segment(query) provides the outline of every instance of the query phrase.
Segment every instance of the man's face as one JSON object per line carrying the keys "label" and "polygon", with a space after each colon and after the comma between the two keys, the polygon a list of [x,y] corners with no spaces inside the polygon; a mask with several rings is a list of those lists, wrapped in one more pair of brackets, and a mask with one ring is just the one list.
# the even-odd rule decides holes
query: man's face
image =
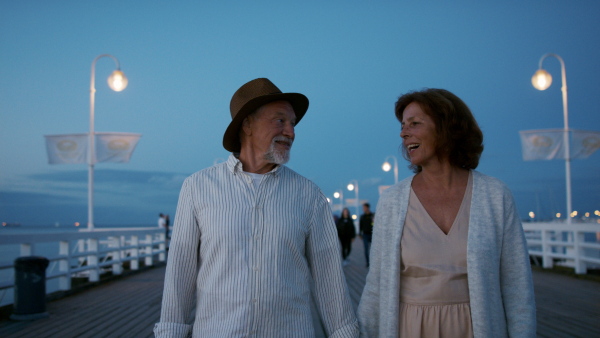
{"label": "man's face", "polygon": [[286,101],[275,101],[262,106],[253,116],[249,117],[250,127],[252,132],[248,139],[254,149],[254,153],[259,154],[264,154],[264,159],[270,163],[283,164],[289,161],[290,152],[295,136],[294,128],[296,121],[296,116],[290,103]]}

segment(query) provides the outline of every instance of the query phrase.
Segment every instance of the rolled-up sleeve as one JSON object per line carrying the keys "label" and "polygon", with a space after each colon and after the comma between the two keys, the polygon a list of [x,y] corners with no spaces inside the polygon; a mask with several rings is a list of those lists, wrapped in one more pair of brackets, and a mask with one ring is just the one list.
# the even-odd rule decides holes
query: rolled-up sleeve
{"label": "rolled-up sleeve", "polygon": [[310,219],[310,231],[307,242],[307,257],[314,283],[315,301],[320,313],[326,334],[330,337],[359,337],[358,321],[351,303],[345,277],[342,269],[339,242],[331,210],[324,195],[320,194],[315,200],[312,217]]}

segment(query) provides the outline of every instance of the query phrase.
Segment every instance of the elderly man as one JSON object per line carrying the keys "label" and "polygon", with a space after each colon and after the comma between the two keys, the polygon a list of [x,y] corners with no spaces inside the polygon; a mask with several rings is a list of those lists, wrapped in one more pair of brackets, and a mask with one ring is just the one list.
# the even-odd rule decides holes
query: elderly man
{"label": "elderly man", "polygon": [[[282,93],[269,79],[261,78],[246,83],[233,94],[230,106],[232,121],[225,133],[223,143],[225,149],[233,153],[227,161],[196,173],[186,179],[181,190],[173,230],[166,275],[160,322],[156,324],[154,331],[157,337],[189,336],[200,337],[313,337],[315,333],[311,312],[311,289],[326,333],[330,337],[358,337],[358,325],[349,297],[341,265],[336,230],[327,200],[316,185],[285,166],[295,137],[295,126],[308,110],[308,99],[299,93]],[[191,317],[195,305],[195,318]]]}

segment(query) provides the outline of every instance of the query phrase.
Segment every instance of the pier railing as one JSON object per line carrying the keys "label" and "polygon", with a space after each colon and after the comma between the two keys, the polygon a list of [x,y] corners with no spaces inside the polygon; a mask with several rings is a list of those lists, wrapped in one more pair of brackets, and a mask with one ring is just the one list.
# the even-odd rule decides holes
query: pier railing
{"label": "pier railing", "polygon": [[[132,270],[138,270],[141,264],[152,266],[155,261],[164,262],[166,258],[166,239],[164,229],[152,228],[102,228],[89,231],[31,234],[3,234],[0,238],[0,245],[18,245],[20,249],[20,256],[33,256],[38,255],[46,257],[51,263],[45,274],[47,280],[58,279],[58,290],[71,290],[72,277],[86,278],[90,282],[99,281],[101,273],[122,274],[125,264]],[[540,222],[530,223],[526,222],[522,224],[526,233],[529,252],[531,257],[545,268],[551,268],[555,265],[567,266],[573,268],[577,274],[585,274],[591,268],[600,268],[600,223],[574,223],[570,224],[554,222],[544,223]],[[0,275],[11,277],[0,279],[0,291],[14,288],[14,262],[0,262]],[[57,290],[46,288],[49,293]]]}
{"label": "pier railing", "polygon": [[529,253],[530,257],[537,261],[540,257],[543,268],[551,268],[555,265],[567,266],[573,268],[576,274],[586,274],[589,268],[600,268],[600,245],[599,241],[600,231],[600,224],[589,222],[576,222],[571,224],[556,222],[534,222],[530,223],[524,222],[523,227],[526,234]]}
{"label": "pier railing", "polygon": [[[20,256],[43,256],[49,260],[50,264],[46,272],[46,280],[58,279],[58,290],[71,290],[71,278],[76,277],[86,278],[91,282],[99,281],[101,273],[110,273],[117,275],[122,274],[124,262],[128,264],[130,269],[135,270],[139,269],[141,261],[146,266],[152,266],[156,258],[160,262],[166,261],[166,242],[164,228],[119,228],[97,229],[90,231],[30,234],[3,234],[0,238],[0,245],[20,245]],[[14,261],[0,263],[0,271],[5,276],[13,275]],[[0,290],[11,288],[15,286],[14,277],[0,280]],[[47,255],[48,252],[56,252],[52,255]],[[47,289],[47,292],[58,291]]]}

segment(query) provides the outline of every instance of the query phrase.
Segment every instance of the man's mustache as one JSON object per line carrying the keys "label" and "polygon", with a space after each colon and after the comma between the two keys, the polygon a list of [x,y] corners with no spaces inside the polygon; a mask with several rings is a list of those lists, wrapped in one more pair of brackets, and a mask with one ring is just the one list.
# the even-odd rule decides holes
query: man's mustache
{"label": "man's mustache", "polygon": [[279,142],[284,142],[288,144],[291,147],[294,141],[293,139],[288,137],[282,136],[277,136],[273,139],[272,143]]}

